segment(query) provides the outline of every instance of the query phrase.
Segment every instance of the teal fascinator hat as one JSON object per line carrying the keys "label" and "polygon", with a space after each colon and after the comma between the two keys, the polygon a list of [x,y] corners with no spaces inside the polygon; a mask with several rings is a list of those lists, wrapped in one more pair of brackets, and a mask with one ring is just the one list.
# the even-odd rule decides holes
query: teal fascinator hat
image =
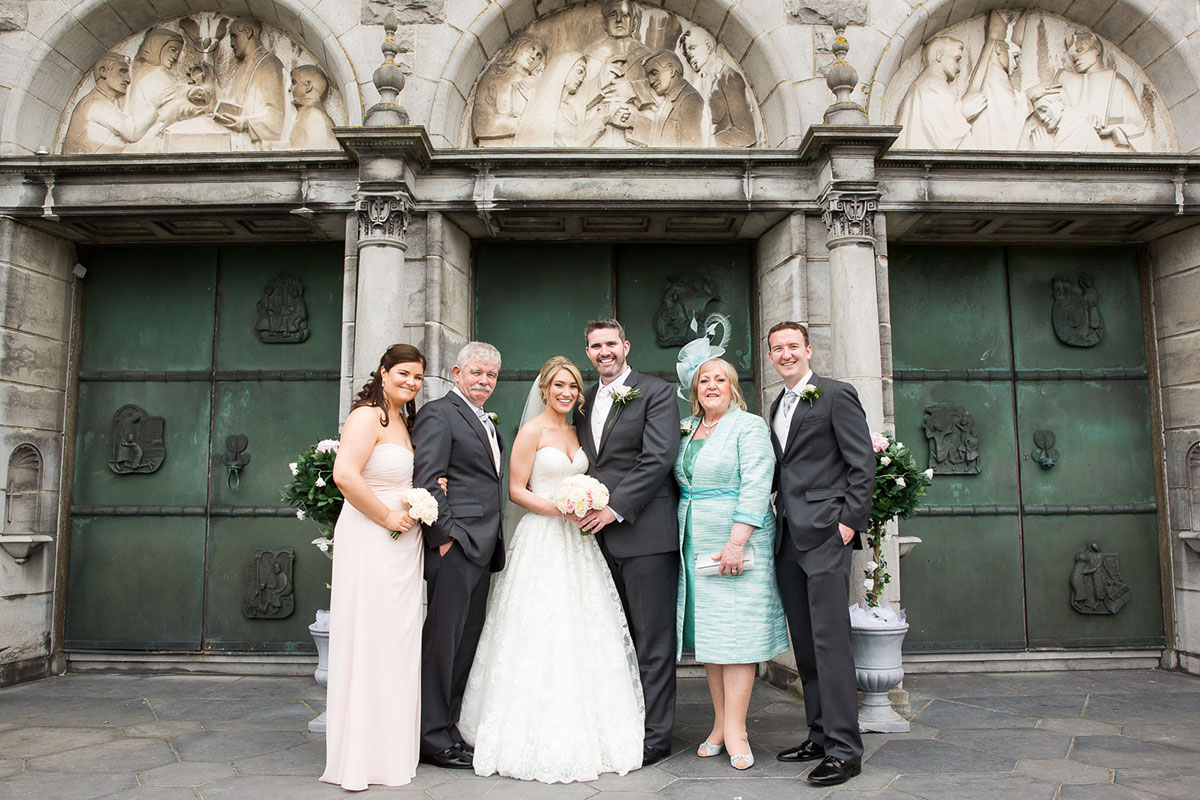
{"label": "teal fascinator hat", "polygon": [[[696,370],[707,360],[720,357],[724,354],[731,336],[730,319],[727,315],[712,313],[707,316],[704,323],[704,333],[686,344],[680,349],[677,359],[676,371],[681,385],[677,392],[679,397],[686,401],[689,397],[691,383]],[[694,317],[691,324],[692,331],[698,331],[697,321]],[[721,332],[720,342],[714,342],[718,327]]]}

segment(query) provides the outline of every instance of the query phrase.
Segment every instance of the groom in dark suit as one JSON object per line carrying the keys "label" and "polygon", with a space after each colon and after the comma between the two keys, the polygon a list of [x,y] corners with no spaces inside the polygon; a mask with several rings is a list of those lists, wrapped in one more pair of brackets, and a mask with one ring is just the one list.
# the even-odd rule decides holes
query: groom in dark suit
{"label": "groom in dark suit", "polygon": [[671,472],[679,445],[679,413],[672,387],[660,378],[639,373],[625,362],[631,346],[621,324],[612,318],[589,322],[585,331],[587,353],[601,380],[586,391],[584,407],[574,415],[578,438],[589,460],[589,473],[611,490],[608,508],[584,516],[580,531],[600,535],[600,546],[612,573],[626,615],[638,661],[646,708],[643,766],[654,763],[670,753],[675,710],[676,599],[679,570],[678,489]]}
{"label": "groom in dark suit", "polygon": [[[455,386],[445,397],[424,404],[417,416],[413,432],[414,458],[414,486],[426,488],[439,503],[438,521],[422,528],[426,547],[424,567],[428,602],[421,646],[421,761],[443,767],[472,769],[473,750],[465,744],[457,726],[465,687],[484,623],[490,573],[503,569],[505,555],[501,531],[501,480],[504,446],[493,421],[482,407],[496,386],[501,361],[499,352],[490,344],[471,342],[462,348],[452,372]],[[449,495],[439,486],[439,478],[446,478]]]}
{"label": "groom in dark suit", "polygon": [[788,763],[822,759],[807,781],[823,787],[840,784],[860,773],[863,747],[858,727],[855,671],[851,649],[848,606],[851,552],[862,547],[860,532],[867,529],[874,483],[875,460],[864,410],[852,385],[812,374],[809,364],[812,354],[806,328],[797,322],[781,322],[768,333],[769,358],[787,387],[772,406],[769,419],[777,462],[774,483],[778,521],[775,546],[777,579],[803,689],[809,736],[801,745],[779,753],[777,759]]}

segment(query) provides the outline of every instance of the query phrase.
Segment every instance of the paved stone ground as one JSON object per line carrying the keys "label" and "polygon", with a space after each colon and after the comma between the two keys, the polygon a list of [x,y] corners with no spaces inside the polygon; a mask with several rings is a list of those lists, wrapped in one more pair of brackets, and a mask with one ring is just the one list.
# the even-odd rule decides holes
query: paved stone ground
{"label": "paved stone ground", "polygon": [[[792,696],[764,684],[756,687],[750,715],[751,742],[759,762],[745,773],[735,772],[724,758],[698,759],[694,747],[707,734],[710,711],[702,679],[681,680],[675,755],[625,777],[606,776],[594,783],[549,786],[422,766],[413,784],[401,789],[372,788],[370,797],[433,798],[437,800],[539,800],[543,798],[629,800],[672,798],[695,800],[771,800],[778,798],[858,800],[921,798],[985,800],[1119,800],[1200,797],[1200,678],[1156,671],[1117,671],[911,676],[906,683],[912,699],[913,729],[909,735],[868,735],[864,774],[836,790],[817,790],[800,779],[806,771],[775,762],[772,754],[803,739],[803,706]],[[323,737],[307,733],[307,722],[323,707],[322,690],[310,679],[249,677],[73,674],[0,690],[0,800],[311,800],[349,796],[316,780],[323,767]]]}

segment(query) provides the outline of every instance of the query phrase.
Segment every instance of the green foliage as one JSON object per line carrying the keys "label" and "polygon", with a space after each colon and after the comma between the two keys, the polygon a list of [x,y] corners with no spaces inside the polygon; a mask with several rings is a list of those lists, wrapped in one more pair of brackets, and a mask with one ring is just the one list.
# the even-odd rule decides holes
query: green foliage
{"label": "green foliage", "polygon": [[878,606],[885,586],[890,582],[882,547],[886,534],[885,525],[892,520],[910,517],[932,484],[931,470],[921,471],[908,448],[897,442],[891,433],[885,432],[881,434],[873,434],[876,464],[875,486],[872,498],[871,515],[867,539],[873,554],[873,567],[864,571],[867,606]]}
{"label": "green foliage", "polygon": [[321,538],[313,542],[332,559],[333,530],[344,502],[343,496],[333,480],[333,466],[338,444],[337,439],[326,439],[300,453],[296,462],[289,465],[293,475],[291,480],[282,490],[282,501],[297,510],[297,517],[301,519],[311,519],[321,531]]}

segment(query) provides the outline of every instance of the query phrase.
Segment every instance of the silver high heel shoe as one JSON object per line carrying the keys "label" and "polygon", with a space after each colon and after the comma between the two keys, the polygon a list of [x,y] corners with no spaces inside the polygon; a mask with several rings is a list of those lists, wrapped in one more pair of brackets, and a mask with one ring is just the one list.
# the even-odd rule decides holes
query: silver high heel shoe
{"label": "silver high heel shoe", "polygon": [[697,755],[702,758],[707,758],[719,755],[724,751],[724,744],[715,744],[711,743],[706,741],[699,745],[697,751]]}
{"label": "silver high heel shoe", "polygon": [[739,770],[745,770],[750,768],[754,763],[754,757],[752,751],[744,754],[730,754],[730,762],[732,767]]}

